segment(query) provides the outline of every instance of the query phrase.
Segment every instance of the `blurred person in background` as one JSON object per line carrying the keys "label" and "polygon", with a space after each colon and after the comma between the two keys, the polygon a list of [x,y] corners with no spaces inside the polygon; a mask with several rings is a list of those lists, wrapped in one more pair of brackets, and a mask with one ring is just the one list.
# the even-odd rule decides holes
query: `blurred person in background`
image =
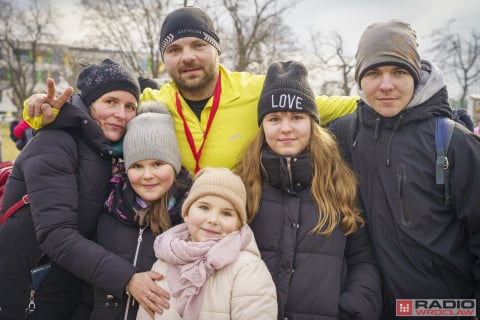
{"label": "blurred person in background", "polygon": [[18,150],[21,151],[27,143],[33,136],[34,132],[30,125],[23,119],[18,120],[13,120],[10,124],[10,137],[15,144]]}

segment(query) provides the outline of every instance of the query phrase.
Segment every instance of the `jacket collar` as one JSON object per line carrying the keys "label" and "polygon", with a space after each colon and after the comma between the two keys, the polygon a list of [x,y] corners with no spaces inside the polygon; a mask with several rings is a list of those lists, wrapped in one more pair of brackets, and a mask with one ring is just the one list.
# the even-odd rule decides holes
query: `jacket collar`
{"label": "jacket collar", "polygon": [[306,153],[294,156],[281,156],[274,153],[268,148],[264,148],[262,152],[261,161],[268,174],[268,183],[275,188],[280,189],[291,194],[296,194],[306,189],[311,187],[313,175],[313,165],[310,155]]}

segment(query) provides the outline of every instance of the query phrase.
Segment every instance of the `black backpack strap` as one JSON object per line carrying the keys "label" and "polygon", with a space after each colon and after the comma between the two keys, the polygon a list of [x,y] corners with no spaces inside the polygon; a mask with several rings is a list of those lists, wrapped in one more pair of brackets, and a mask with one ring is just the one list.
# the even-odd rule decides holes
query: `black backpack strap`
{"label": "black backpack strap", "polygon": [[358,115],[355,113],[341,117],[329,123],[328,128],[336,137],[343,154],[344,159],[349,163],[353,164],[352,151],[355,142],[354,140],[357,134],[358,128]]}
{"label": "black backpack strap", "polygon": [[445,185],[445,204],[449,205],[450,199],[449,169],[448,150],[453,132],[454,124],[453,120],[446,117],[441,116],[437,116],[435,126],[435,137],[436,159],[435,167],[436,177],[436,184],[441,184]]}

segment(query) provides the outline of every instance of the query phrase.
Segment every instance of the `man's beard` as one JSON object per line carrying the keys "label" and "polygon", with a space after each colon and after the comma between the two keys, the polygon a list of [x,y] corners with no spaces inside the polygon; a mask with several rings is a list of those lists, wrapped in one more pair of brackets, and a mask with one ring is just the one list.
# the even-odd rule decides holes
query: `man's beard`
{"label": "man's beard", "polygon": [[183,79],[181,76],[177,75],[172,78],[182,93],[183,92],[188,92],[192,94],[198,93],[202,92],[205,88],[209,88],[212,81],[214,81],[217,72],[214,67],[207,70],[203,69],[204,73],[200,78],[188,79]]}

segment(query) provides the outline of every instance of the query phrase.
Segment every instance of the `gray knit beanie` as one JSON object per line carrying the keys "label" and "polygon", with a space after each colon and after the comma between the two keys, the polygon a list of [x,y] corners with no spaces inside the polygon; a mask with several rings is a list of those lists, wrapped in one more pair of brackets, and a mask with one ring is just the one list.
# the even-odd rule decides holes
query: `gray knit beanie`
{"label": "gray knit beanie", "polygon": [[308,72],[305,66],[301,62],[291,61],[286,62],[279,62],[271,64],[268,69],[258,104],[258,125],[260,125],[265,115],[275,112],[303,112],[308,114],[318,123],[320,123],[320,117],[314,94],[308,82]]}
{"label": "gray knit beanie", "polygon": [[226,168],[219,168],[205,167],[196,174],[194,182],[187,197],[184,202],[182,208],[182,217],[186,216],[190,207],[195,201],[204,196],[211,195],[218,196],[227,200],[232,204],[238,213],[243,226],[247,222],[246,203],[246,190],[243,182],[241,178],[230,170]]}
{"label": "gray knit beanie", "polygon": [[171,165],[178,174],[181,168],[181,158],[172,117],[168,109],[163,103],[150,101],[142,103],[138,109],[139,114],[134,118],[128,122],[126,132],[123,143],[123,151],[126,169],[136,162],[149,159],[161,160]]}
{"label": "gray knit beanie", "polygon": [[127,91],[133,94],[138,102],[140,95],[140,88],[137,77],[128,68],[109,59],[105,59],[99,64],[94,64],[90,65],[81,72],[77,80],[77,86],[80,91],[80,96],[87,107],[96,100],[106,93],[111,91],[120,90]]}
{"label": "gray knit beanie", "polygon": [[395,65],[406,69],[414,78],[415,86],[419,83],[420,76],[421,60],[418,51],[418,45],[416,41],[416,34],[409,24],[398,20],[389,20],[391,21],[375,23],[369,26],[362,35],[359,42],[356,54],[356,62],[355,79],[359,87],[361,79],[369,69],[387,65]]}
{"label": "gray knit beanie", "polygon": [[165,18],[161,27],[160,46],[160,51],[162,59],[163,59],[165,51],[169,44],[181,38],[188,37],[195,37],[204,40],[214,47],[220,54],[220,39],[216,32],[211,18],[204,12],[200,9],[195,7],[182,7],[168,14]]}

